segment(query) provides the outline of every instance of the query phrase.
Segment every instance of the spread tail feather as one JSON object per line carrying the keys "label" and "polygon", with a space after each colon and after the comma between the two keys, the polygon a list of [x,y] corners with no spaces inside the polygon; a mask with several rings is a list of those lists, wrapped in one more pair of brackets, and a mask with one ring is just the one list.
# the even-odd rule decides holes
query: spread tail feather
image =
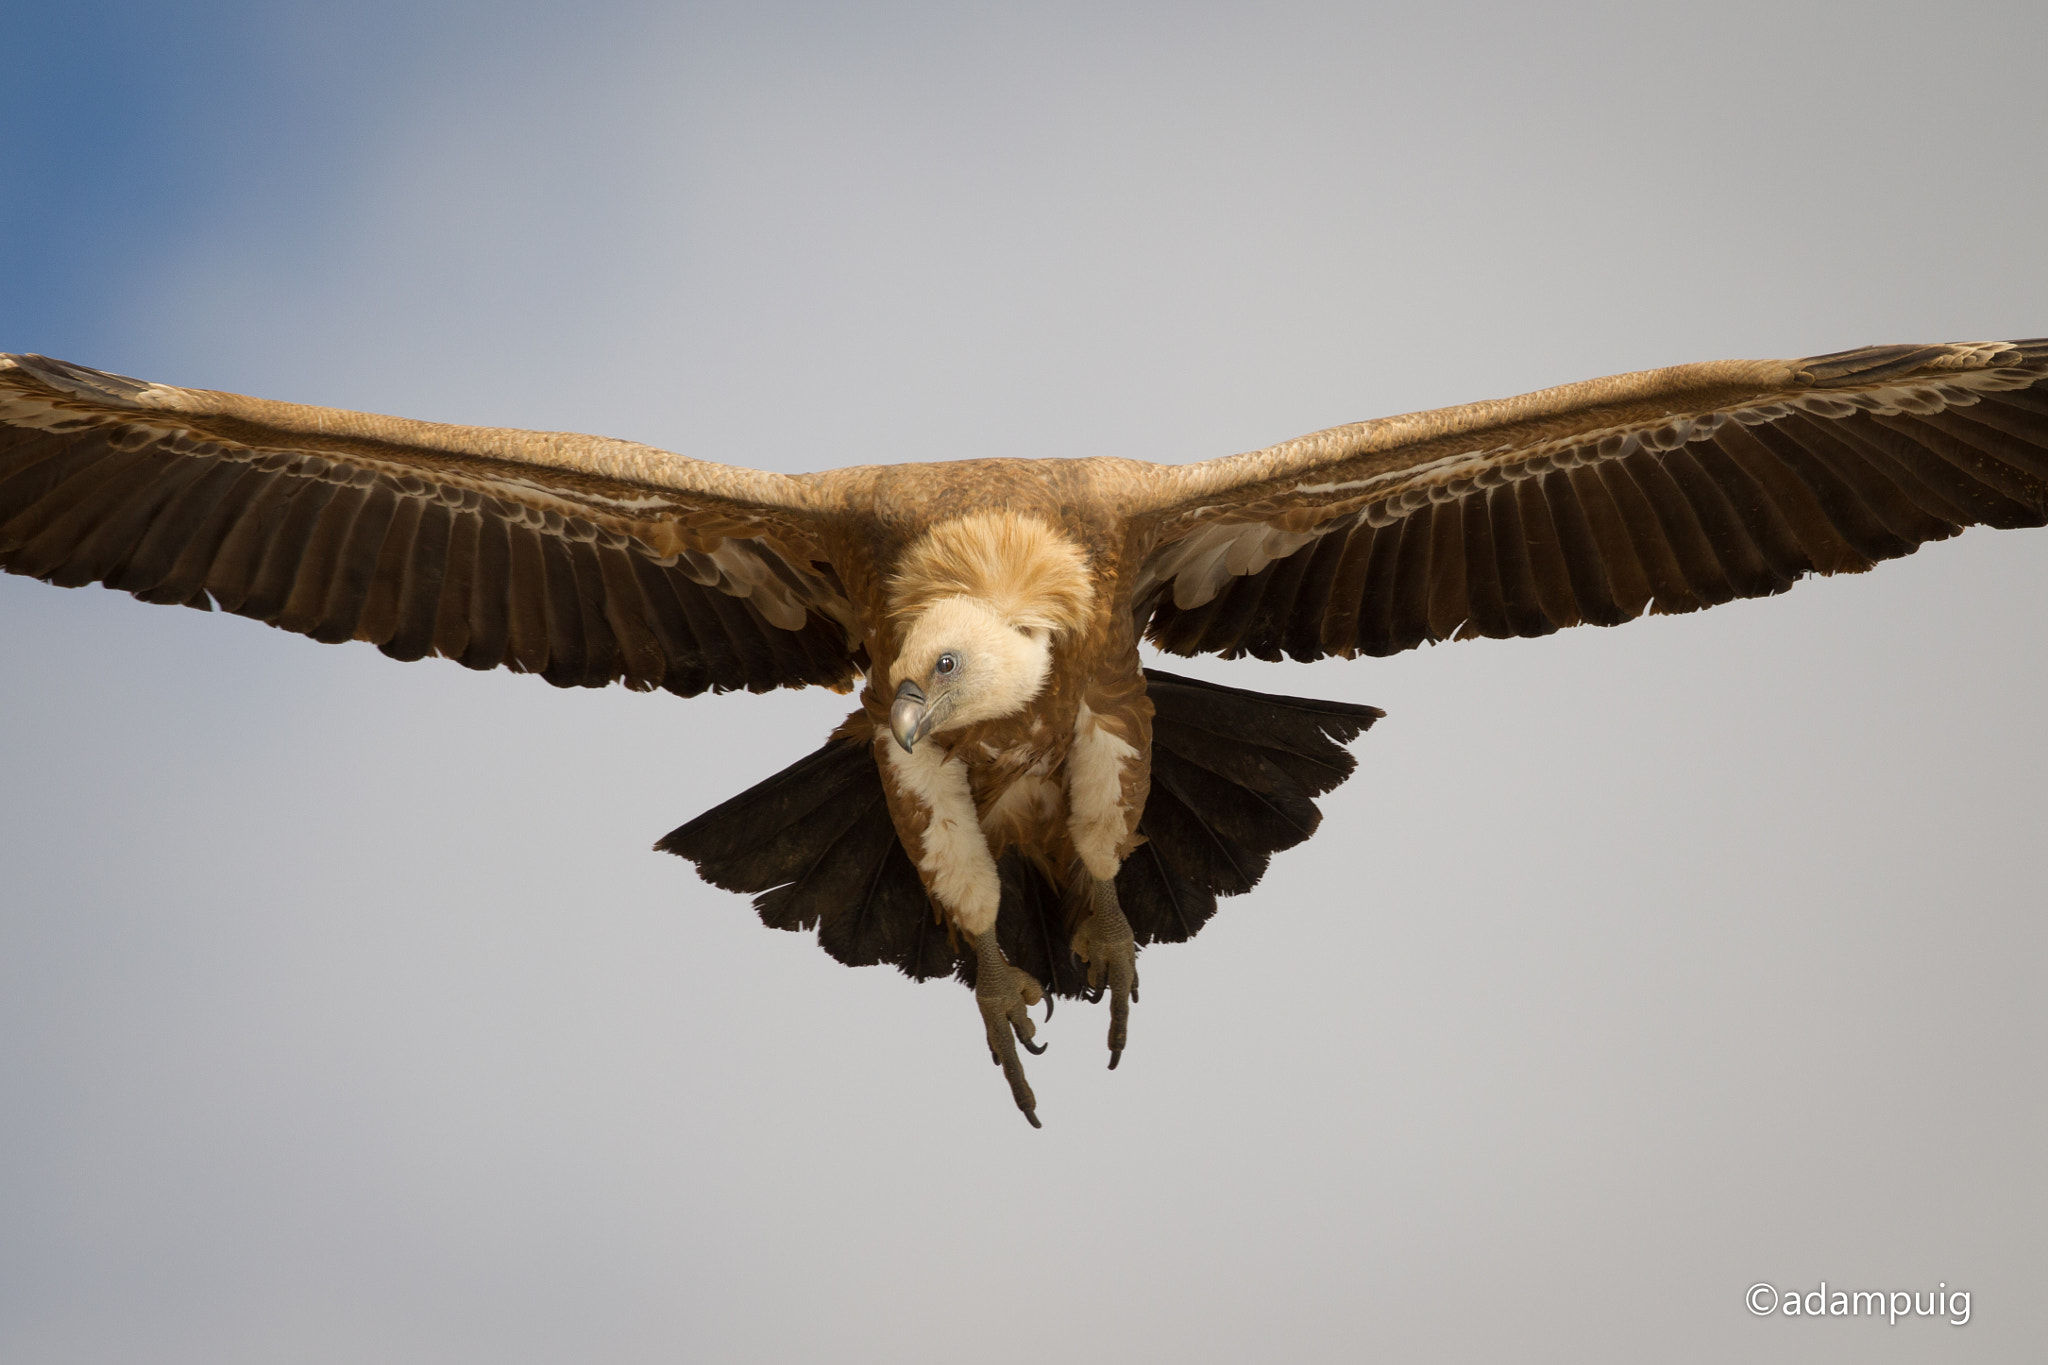
{"label": "spread tail feather", "polygon": [[1385,714],[1378,707],[1266,694],[1146,669],[1147,692],[1154,706],[1151,789],[1138,831],[1147,839],[1127,858],[1117,878],[1119,899],[1138,943],[1184,941],[1215,913],[1217,896],[1242,895],[1261,879],[1273,855],[1308,839],[1322,819],[1312,798],[1334,789],[1354,772],[1357,760],[1344,748]]}
{"label": "spread tail feather", "polygon": [[[1151,793],[1138,829],[1146,841],[1127,859],[1117,879],[1119,897],[1138,943],[1184,941],[1214,914],[1217,896],[1248,892],[1264,873],[1272,855],[1310,838],[1321,818],[1312,798],[1330,791],[1353,772],[1356,760],[1343,748],[1384,714],[1378,708],[1257,693],[1146,669],[1147,690],[1154,707]],[[870,741],[856,734],[835,737],[810,755],[671,832],[654,847],[692,860],[705,880],[724,889],[751,894],[764,925],[791,930],[817,929],[820,945],[849,966],[888,962],[917,980],[950,974],[972,984],[975,955],[942,924],[891,824]],[[1084,970],[1069,950],[1064,895],[1033,862],[1011,852],[998,864],[1003,888],[997,931],[1005,956],[1059,995],[1076,996],[1085,988]]]}

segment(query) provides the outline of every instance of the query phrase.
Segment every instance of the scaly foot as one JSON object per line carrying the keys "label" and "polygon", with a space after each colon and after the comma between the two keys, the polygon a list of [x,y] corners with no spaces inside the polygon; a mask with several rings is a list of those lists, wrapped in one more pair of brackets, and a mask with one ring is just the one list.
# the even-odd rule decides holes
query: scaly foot
{"label": "scaly foot", "polygon": [[1110,1054],[1109,1069],[1115,1069],[1126,1044],[1129,1008],[1138,998],[1138,979],[1135,966],[1136,947],[1130,926],[1119,905],[1113,880],[1094,881],[1092,914],[1076,932],[1072,948],[1087,963],[1088,1001],[1100,1001],[1105,985],[1111,994],[1111,1019],[1108,1037]]}
{"label": "scaly foot", "polygon": [[983,1017],[993,1062],[1002,1067],[1017,1106],[1034,1128],[1042,1126],[1035,1113],[1035,1097],[1026,1079],[1011,1034],[1035,1055],[1046,1049],[1034,1043],[1035,1025],[1026,1011],[1043,997],[1042,987],[1032,976],[1008,963],[998,946],[992,929],[975,939],[977,958],[976,1000]]}

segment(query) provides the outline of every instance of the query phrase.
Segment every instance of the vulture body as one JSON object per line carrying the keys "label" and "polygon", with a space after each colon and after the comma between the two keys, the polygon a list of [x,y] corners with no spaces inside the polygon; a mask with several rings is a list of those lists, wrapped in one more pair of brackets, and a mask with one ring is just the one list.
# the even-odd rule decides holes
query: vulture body
{"label": "vulture body", "polygon": [[1448,639],[1536,635],[1781,592],[1805,574],[1859,571],[1975,524],[2011,527],[2048,523],[2048,341],[1873,347],[1805,359],[1682,366],[1323,431],[1264,451],[1177,467],[1119,459],[962,461],[777,476],[587,436],[439,425],[146,383],[37,356],[0,357],[0,567],[67,587],[99,582],[149,601],[231,611],[328,642],[367,640],[389,654],[538,673],[553,684],[677,692],[819,685],[860,693],[858,707],[819,750],[660,840],[718,886],[751,894],[765,924],[811,930],[837,959],[972,985],[991,1049],[1026,1117],[1039,1122],[1015,1044],[1036,1048],[1027,1006],[1051,995],[1109,996],[1111,1066],[1123,1051],[1140,945],[1185,939],[1319,822],[1313,799],[1345,779],[1375,708],[1245,692],[1142,668],[1137,648],[1269,658],[1380,655]]}

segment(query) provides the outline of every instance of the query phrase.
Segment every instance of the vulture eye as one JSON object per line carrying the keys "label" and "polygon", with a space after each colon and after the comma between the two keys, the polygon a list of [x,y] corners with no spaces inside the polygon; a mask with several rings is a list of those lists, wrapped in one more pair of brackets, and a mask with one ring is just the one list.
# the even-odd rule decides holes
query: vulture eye
{"label": "vulture eye", "polygon": [[948,676],[956,672],[959,665],[958,657],[949,651],[940,655],[936,661],[934,671],[939,676]]}

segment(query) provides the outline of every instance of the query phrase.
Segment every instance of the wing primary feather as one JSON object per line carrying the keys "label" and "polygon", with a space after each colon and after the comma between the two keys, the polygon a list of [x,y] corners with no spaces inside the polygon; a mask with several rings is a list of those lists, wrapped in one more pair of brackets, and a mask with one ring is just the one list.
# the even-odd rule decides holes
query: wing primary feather
{"label": "wing primary feather", "polygon": [[[1137,610],[1150,640],[1173,652],[1297,656],[1393,652],[1433,639],[1535,635],[1583,622],[1615,624],[1649,611],[1667,615],[1784,590],[1806,574],[1857,571],[1972,523],[2006,527],[2048,524],[2048,341],[1864,348],[1805,360],[1713,363],[1618,376],[1504,400],[1331,429],[1248,454],[1175,471],[1161,480],[1159,538],[1143,564],[1147,593]],[[1281,544],[1317,542],[1240,578],[1224,577]]]}
{"label": "wing primary feather", "polygon": [[369,586],[353,637],[381,647],[389,641],[397,628],[402,602],[405,570],[425,507],[425,499],[400,489],[395,508],[370,572]]}
{"label": "wing primary feather", "polygon": [[1683,446],[1665,453],[1660,465],[1694,514],[1709,550],[1732,591],[1740,597],[1754,597],[1779,592],[1790,586],[1792,580],[1775,573],[1758,548],[1744,522],[1719,483],[1709,477],[1687,448]]}
{"label": "wing primary feather", "polygon": [[725,595],[714,589],[706,589],[685,577],[670,579],[677,600],[699,645],[699,657],[703,663],[709,689],[720,692],[746,686],[747,669],[719,602]]}
{"label": "wing primary feather", "polygon": [[[118,583],[109,583],[146,601],[155,601],[154,593],[169,579],[181,555],[211,527],[223,524],[218,513],[223,500],[245,476],[245,468],[233,462],[214,459],[193,462],[204,471],[168,502],[141,535],[125,566],[120,570]],[[178,602],[191,595],[189,590],[172,600]]]}
{"label": "wing primary feather", "polygon": [[23,448],[7,452],[8,473],[0,481],[0,549],[17,550],[95,489],[103,485],[114,471],[141,458],[132,452],[112,450],[101,443],[47,436],[22,443]]}
{"label": "wing primary feather", "polygon": [[650,611],[632,562],[637,556],[633,550],[599,549],[595,551],[598,569],[603,579],[603,601],[606,620],[615,642],[625,687],[635,691],[649,691],[661,686],[665,675],[664,652],[649,622]]}
{"label": "wing primary feather", "polygon": [[588,653],[575,565],[569,542],[545,530],[538,535],[544,578],[544,607],[548,644],[548,661],[540,673],[553,686],[581,685],[588,667]]}
{"label": "wing primary feather", "polygon": [[1849,438],[1863,436],[1864,442],[1921,477],[1952,477],[1951,487],[1974,490],[1969,520],[2005,529],[2036,525],[2042,508],[2048,505],[2048,483],[2008,458],[2012,444],[1994,429],[1971,421],[1971,409],[1933,414],[1910,421],[1873,416],[1869,427],[1850,427]]}
{"label": "wing primary feather", "polygon": [[1600,544],[1594,535],[1585,508],[1567,471],[1554,470],[1533,481],[1547,505],[1550,523],[1556,535],[1559,558],[1578,617],[1584,622],[1604,626],[1618,625],[1631,617],[1617,602]]}
{"label": "wing primary feather", "polygon": [[1940,414],[1943,428],[1957,422],[1969,430],[1987,432],[1987,440],[1971,435],[1970,443],[1995,455],[2000,461],[2024,472],[2038,484],[2048,481],[2048,415],[1997,401],[2010,395],[1987,394],[1976,406]]}
{"label": "wing primary feather", "polygon": [[1471,617],[1459,634],[1505,639],[1516,633],[1509,620],[1501,584],[1488,499],[1482,494],[1461,499],[1465,564],[1465,588]]}
{"label": "wing primary feather", "polygon": [[1523,530],[1523,538],[1539,611],[1553,630],[1578,625],[1582,621],[1561,541],[1541,480],[1535,478],[1519,480],[1513,487]]}
{"label": "wing primary feather", "polygon": [[1339,528],[1320,537],[1298,554],[1311,556],[1294,591],[1284,631],[1286,653],[1291,658],[1305,663],[1322,657],[1330,650],[1323,626],[1334,584],[1343,568],[1348,541],[1348,528]]}
{"label": "wing primary feather", "polygon": [[750,601],[734,597],[714,589],[706,589],[703,595],[721,621],[743,671],[736,685],[756,694],[777,687],[774,653],[766,633],[777,629],[765,621]]}
{"label": "wing primary feather", "polygon": [[1219,632],[1211,632],[1211,624],[1224,609],[1231,584],[1227,582],[1207,601],[1189,609],[1176,606],[1171,593],[1164,594],[1155,617],[1155,641],[1162,649],[1185,655],[1193,655],[1207,650],[1222,651],[1229,646]]}
{"label": "wing primary feather", "polygon": [[337,484],[303,540],[297,566],[272,620],[279,628],[312,636],[323,623],[325,606],[339,568],[339,564],[357,520],[369,500],[366,482]]}
{"label": "wing primary feather", "polygon": [[1701,605],[1693,593],[1650,500],[1622,461],[1612,461],[1595,467],[1600,481],[1609,494],[1651,589],[1651,610],[1663,615],[1695,611]]}
{"label": "wing primary feather", "polygon": [[206,456],[167,462],[120,500],[79,542],[70,555],[61,575],[53,575],[49,581],[66,587],[99,581],[116,588],[126,587],[125,571],[144,537],[164,509],[209,472],[215,462]]}
{"label": "wing primary feather", "polygon": [[1879,426],[1850,422],[1838,423],[1837,438],[1880,472],[1903,496],[1934,520],[1946,524],[1948,535],[2014,506],[1966,472],[1933,455],[1918,442]]}
{"label": "wing primary feather", "polygon": [[844,628],[827,618],[809,612],[802,628],[797,631],[783,630],[769,623],[766,628],[777,631],[770,639],[776,655],[777,666],[785,676],[804,682],[840,687],[857,674],[848,664]]}
{"label": "wing primary feather", "polygon": [[501,667],[515,660],[512,639],[516,585],[510,525],[486,503],[477,512],[475,565],[471,576],[467,639],[458,658],[462,665],[476,670]]}
{"label": "wing primary feather", "polygon": [[471,638],[472,607],[479,564],[479,546],[482,518],[474,508],[458,508],[450,511],[450,524],[442,586],[437,612],[432,628],[432,650],[444,658],[460,661],[466,656]]}
{"label": "wing primary feather", "polygon": [[774,675],[786,685],[793,683],[802,684],[819,680],[819,663],[813,649],[814,637],[810,627],[813,618],[807,613],[802,627],[793,631],[777,625],[755,610],[750,612],[768,657],[768,666]]}
{"label": "wing primary feather", "polygon": [[1881,466],[1843,439],[1837,421],[1818,421],[1796,414],[1772,425],[1776,434],[1802,448],[1832,471],[1885,530],[1894,549],[1885,558],[1907,553],[1922,542],[1953,534],[1955,527],[1915,505]]}
{"label": "wing primary feather", "polygon": [[1432,636],[1439,641],[1450,641],[1462,632],[1471,615],[1470,599],[1467,587],[1467,556],[1464,544],[1464,515],[1462,499],[1432,505],[1427,511],[1432,518],[1432,562],[1429,616]]}
{"label": "wing primary feather", "polygon": [[1403,519],[1399,524],[1400,546],[1393,569],[1393,593],[1389,631],[1391,644],[1397,649],[1407,649],[1433,639],[1429,615],[1435,519],[1426,508]]}
{"label": "wing primary feather", "polygon": [[402,661],[417,661],[432,651],[448,566],[449,544],[453,528],[453,514],[444,503],[422,499],[418,523],[404,567],[398,602],[398,616],[391,636],[378,646],[386,656]]}
{"label": "wing primary feather", "polygon": [[862,674],[849,657],[856,645],[848,641],[845,628],[834,619],[809,612],[801,630],[780,632],[791,642],[787,645],[789,664],[779,662],[785,655],[778,653],[778,666],[792,670],[786,675],[800,685],[822,685],[842,692]]}
{"label": "wing primary feather", "polygon": [[18,546],[9,557],[12,571],[55,582],[62,578],[61,586],[80,586],[91,578],[74,581],[64,571],[80,543],[130,495],[132,475],[156,463],[148,453],[117,451],[80,468],[15,517],[0,533]]}
{"label": "wing primary feather", "polygon": [[1740,519],[1756,552],[1773,575],[1788,584],[1816,567],[1784,511],[1756,479],[1729,457],[1727,451],[1714,441],[1695,442],[1689,453],[1703,475],[1719,486],[1733,513]]}
{"label": "wing primary feather", "polygon": [[[329,572],[317,619],[309,633],[316,641],[336,643],[354,639],[385,537],[396,512],[399,496],[387,481],[378,476],[361,489],[361,505],[348,525]],[[322,585],[316,581],[309,586],[312,593],[319,593]]]}
{"label": "wing primary feather", "polygon": [[50,496],[67,483],[72,476],[92,466],[108,454],[103,445],[73,436],[39,432],[10,434],[19,438],[0,457],[0,553],[9,553],[23,543],[22,533],[14,528],[16,522],[35,513],[38,526],[49,514],[36,512]]}
{"label": "wing primary feather", "polygon": [[205,573],[203,586],[225,611],[238,613],[252,586],[263,558],[296,493],[301,490],[295,481],[273,475],[261,478],[251,490],[253,496],[243,505]]}
{"label": "wing primary feather", "polygon": [[[1248,652],[1268,661],[1281,661],[1291,644],[1290,628],[1301,583],[1314,562],[1314,551],[1321,544],[1319,539],[1270,564],[1253,578],[1265,579],[1248,634]],[[1310,644],[1319,653],[1320,641]]]}
{"label": "wing primary feather", "polygon": [[1670,550],[1693,603],[1684,610],[1722,604],[1737,596],[1710,544],[1696,512],[1655,451],[1641,450],[1618,462],[1643,495]]}
{"label": "wing primary feather", "polygon": [[505,523],[509,548],[508,611],[508,648],[510,665],[517,671],[540,673],[548,666],[550,641],[547,602],[549,591],[539,535],[529,526],[509,520]]}
{"label": "wing primary feather", "polygon": [[1831,526],[1855,553],[1857,562],[1839,567],[1869,568],[1874,563],[1906,553],[1911,547],[1877,517],[1850,484],[1829,464],[1796,440],[1777,422],[1742,429],[1744,434],[1790,470],[1812,492]]}
{"label": "wing primary feather", "polygon": [[1530,548],[1531,531],[1522,520],[1519,492],[1514,483],[1500,484],[1484,493],[1493,542],[1504,617],[1515,636],[1532,637],[1553,633],[1556,627],[1543,611],[1535,581]]}
{"label": "wing primary feather", "polygon": [[1374,528],[1364,573],[1361,596],[1356,606],[1355,632],[1359,651],[1370,656],[1383,656],[1394,652],[1392,618],[1397,569],[1406,523],[1417,518],[1413,515],[1386,526]]}
{"label": "wing primary feather", "polygon": [[709,687],[709,681],[701,650],[679,597],[682,586],[675,583],[673,571],[635,556],[630,563],[647,607],[647,620],[664,658],[663,688],[684,697],[699,695]]}
{"label": "wing primary feather", "polygon": [[1822,482],[1819,487],[1799,468],[1784,461],[1749,428],[1736,423],[1725,424],[1713,437],[1713,445],[1763,490],[1795,536],[1807,560],[1821,573],[1854,572],[1869,568],[1876,561],[1864,553],[1830,513],[1828,502],[1847,493],[1823,468],[1815,472]]}
{"label": "wing primary feather", "polygon": [[300,480],[267,545],[237,609],[243,615],[266,621],[275,620],[287,602],[321,516],[337,492],[336,485],[322,480]]}
{"label": "wing primary feather", "polygon": [[1201,649],[1221,652],[1225,659],[1242,657],[1251,651],[1245,647],[1268,584],[1263,575],[1230,578],[1218,589],[1201,636]]}
{"label": "wing primary feather", "polygon": [[[0,566],[70,585],[102,580],[147,600],[237,611],[320,639],[352,634],[404,660],[439,652],[473,665],[506,664],[567,684],[769,689],[815,682],[845,685],[862,655],[846,635],[843,587],[818,558],[811,494],[790,479],[734,469],[705,478],[677,473],[646,448],[586,438],[439,426],[323,410],[151,386],[31,357],[0,363],[7,410],[0,439]],[[627,517],[648,518],[727,538],[694,548],[687,557],[704,584],[649,597],[641,574],[615,555],[644,556]],[[657,613],[684,622],[685,659],[667,658],[652,620]],[[169,409],[168,414],[119,411],[139,403]],[[650,485],[673,495],[658,503],[645,497]]]}
{"label": "wing primary feather", "polygon": [[1613,602],[1625,621],[1640,617],[1653,599],[1655,590],[1624,516],[1600,471],[1594,466],[1579,466],[1563,473],[1585,517],[1587,529],[1597,549],[1600,564],[1606,576]]}
{"label": "wing primary feather", "polygon": [[621,673],[617,658],[617,641],[609,623],[605,599],[605,582],[596,547],[591,542],[578,539],[565,544],[575,577],[576,600],[583,654],[583,670],[571,684],[597,688],[607,685]]}
{"label": "wing primary feather", "polygon": [[1345,655],[1357,651],[1360,641],[1360,615],[1376,529],[1361,516],[1343,531],[1335,532],[1324,540],[1341,542],[1339,565],[1328,585],[1319,633],[1329,651]]}

